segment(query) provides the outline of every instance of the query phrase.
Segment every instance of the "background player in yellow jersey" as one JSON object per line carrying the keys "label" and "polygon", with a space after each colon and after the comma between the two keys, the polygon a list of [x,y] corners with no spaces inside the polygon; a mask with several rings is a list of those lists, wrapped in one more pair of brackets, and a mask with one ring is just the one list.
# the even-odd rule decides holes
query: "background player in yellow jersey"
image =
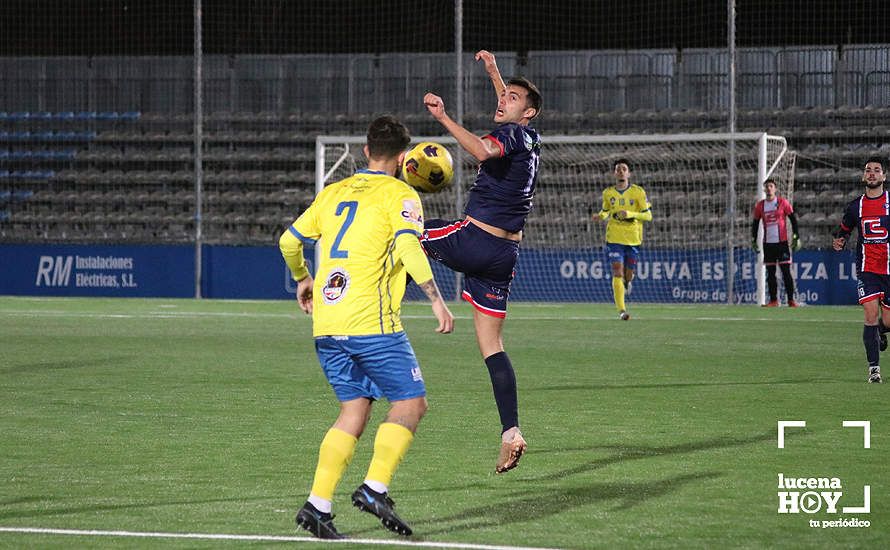
{"label": "background player in yellow jersey", "polygon": [[[325,188],[279,239],[280,250],[297,283],[297,297],[301,310],[312,315],[316,351],[323,370],[340,404],[339,416],[322,441],[310,496],[296,516],[296,523],[320,538],[343,538],[333,525],[332,502],[334,491],[354,453],[355,447],[369,420],[373,401],[383,396],[391,402],[391,409],[376,433],[373,456],[363,484],[352,494],[353,505],[380,518],[384,526],[401,535],[410,535],[412,530],[395,512],[387,490],[394,472],[408,449],[418,425],[427,408],[425,387],[418,363],[400,322],[401,302],[408,272],[430,299],[440,334],[452,332],[453,317],[440,295],[430,267],[418,239],[423,229],[423,212],[418,193],[395,177],[410,140],[407,129],[393,117],[383,116],[371,122],[364,151],[369,160],[368,168]],[[314,280],[306,268],[302,246],[302,241],[314,242],[321,252]]]}
{"label": "background player in yellow jersey", "polygon": [[649,202],[642,187],[630,183],[630,168],[627,160],[619,159],[613,163],[613,173],[616,183],[603,191],[602,209],[597,215],[607,223],[605,239],[608,257],[612,271],[613,298],[621,320],[630,320],[625,303],[625,295],[633,278],[643,234],[642,222],[653,220]]}

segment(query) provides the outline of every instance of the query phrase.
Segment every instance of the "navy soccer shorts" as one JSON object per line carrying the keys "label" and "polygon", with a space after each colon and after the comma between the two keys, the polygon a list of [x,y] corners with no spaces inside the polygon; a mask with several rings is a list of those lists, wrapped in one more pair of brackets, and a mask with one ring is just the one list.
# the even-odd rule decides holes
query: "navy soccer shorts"
{"label": "navy soccer shorts", "polygon": [[459,220],[451,223],[437,219],[426,220],[425,230],[421,238],[421,244],[430,257],[451,269],[465,274],[462,297],[473,305],[481,313],[495,317],[505,318],[509,291],[518,257],[519,243],[492,235],[467,220]]}
{"label": "navy soccer shorts", "polygon": [[786,240],[782,242],[774,243],[764,243],[763,245],[764,265],[788,264],[792,262],[791,252]]}
{"label": "navy soccer shorts", "polygon": [[861,304],[875,300],[881,300],[881,305],[885,308],[890,308],[890,275],[885,275],[868,272],[862,272],[859,274],[857,287],[858,301]]}
{"label": "navy soccer shorts", "polygon": [[425,396],[425,386],[416,357],[405,332],[389,334],[360,336],[321,336],[315,338],[315,348],[321,366],[339,401],[343,402],[360,398],[377,399],[382,395],[391,402]]}

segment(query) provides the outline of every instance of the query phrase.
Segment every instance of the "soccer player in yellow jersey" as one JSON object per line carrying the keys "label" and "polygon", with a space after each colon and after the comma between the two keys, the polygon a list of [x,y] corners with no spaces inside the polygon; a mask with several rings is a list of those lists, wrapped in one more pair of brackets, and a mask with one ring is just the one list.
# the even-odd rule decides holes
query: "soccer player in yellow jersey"
{"label": "soccer player in yellow jersey", "polygon": [[[388,115],[371,122],[364,151],[369,160],[367,169],[326,187],[279,239],[280,250],[298,285],[296,294],[301,310],[312,315],[316,351],[323,370],[340,404],[339,416],[322,441],[310,496],[295,518],[298,525],[320,538],[337,539],[344,538],[333,525],[332,502],[334,491],[354,453],[355,447],[369,420],[373,401],[385,396],[392,406],[376,435],[372,459],[363,484],[352,494],[353,505],[378,517],[387,528],[401,535],[410,535],[412,530],[395,512],[387,490],[394,472],[408,449],[418,425],[427,408],[425,386],[418,363],[400,322],[401,301],[406,287],[407,272],[431,300],[440,333],[451,333],[454,318],[440,295],[430,267],[418,239],[423,229],[423,212],[418,193],[395,177],[411,139],[405,126]],[[321,254],[314,279],[307,269],[301,242],[314,242]]]}
{"label": "soccer player in yellow jersey", "polygon": [[613,298],[621,320],[630,320],[625,303],[625,295],[633,278],[643,234],[642,222],[652,220],[650,204],[642,187],[630,183],[630,168],[627,160],[619,159],[613,165],[613,174],[616,181],[615,185],[607,188],[603,192],[602,210],[597,214],[600,219],[606,221],[606,244],[608,259],[611,265],[612,275]]}

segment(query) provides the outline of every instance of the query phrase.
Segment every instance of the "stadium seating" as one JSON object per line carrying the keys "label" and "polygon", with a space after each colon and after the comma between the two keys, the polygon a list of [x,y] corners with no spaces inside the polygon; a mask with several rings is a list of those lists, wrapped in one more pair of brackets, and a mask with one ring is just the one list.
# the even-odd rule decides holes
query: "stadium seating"
{"label": "stadium seating", "polygon": [[[6,242],[24,242],[42,239],[123,242],[190,242],[195,226],[193,123],[189,113],[122,111],[72,111],[0,112],[0,237]],[[313,198],[315,181],[315,136],[320,133],[362,135],[372,115],[221,111],[205,116],[203,219],[206,241],[233,244],[270,244]],[[889,108],[843,106],[835,108],[746,109],[739,113],[739,131],[767,131],[787,136],[790,147],[799,152],[793,197],[806,247],[826,247],[845,203],[860,194],[861,161],[877,151],[890,152],[890,126],[878,122],[890,119]],[[635,110],[620,111],[548,112],[536,124],[543,134],[580,134],[705,132],[721,131],[727,113],[694,109]],[[590,231],[590,214],[598,207],[599,190],[571,195],[559,188],[570,181],[542,173],[536,209],[554,214],[530,221],[527,234],[532,244],[546,242],[552,246],[583,246]],[[658,217],[684,216],[685,193],[676,189],[677,182],[710,177],[703,172],[669,173],[641,166],[636,172],[648,189],[657,217],[647,231],[647,242],[654,246],[680,246]],[[403,115],[415,135],[439,135],[442,129],[424,112]],[[470,112],[464,116],[465,125],[478,134],[491,129],[491,113]],[[751,205],[747,196],[738,198],[739,227],[746,227]],[[709,203],[702,208],[715,219],[726,214],[721,203]],[[740,183],[753,188],[753,175],[740,175]],[[565,230],[567,217],[579,220],[572,231]]]}

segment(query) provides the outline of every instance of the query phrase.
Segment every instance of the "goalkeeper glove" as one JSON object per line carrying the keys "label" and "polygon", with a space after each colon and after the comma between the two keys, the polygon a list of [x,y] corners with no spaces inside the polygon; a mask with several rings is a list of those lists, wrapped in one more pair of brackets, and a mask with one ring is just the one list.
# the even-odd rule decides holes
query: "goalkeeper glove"
{"label": "goalkeeper glove", "polygon": [[800,250],[801,246],[800,240],[798,234],[796,234],[796,233],[792,235],[792,241],[791,245],[793,251],[797,251]]}
{"label": "goalkeeper glove", "polygon": [[760,252],[760,250],[758,244],[757,237],[753,238],[752,237],[751,246],[752,249],[755,254]]}

